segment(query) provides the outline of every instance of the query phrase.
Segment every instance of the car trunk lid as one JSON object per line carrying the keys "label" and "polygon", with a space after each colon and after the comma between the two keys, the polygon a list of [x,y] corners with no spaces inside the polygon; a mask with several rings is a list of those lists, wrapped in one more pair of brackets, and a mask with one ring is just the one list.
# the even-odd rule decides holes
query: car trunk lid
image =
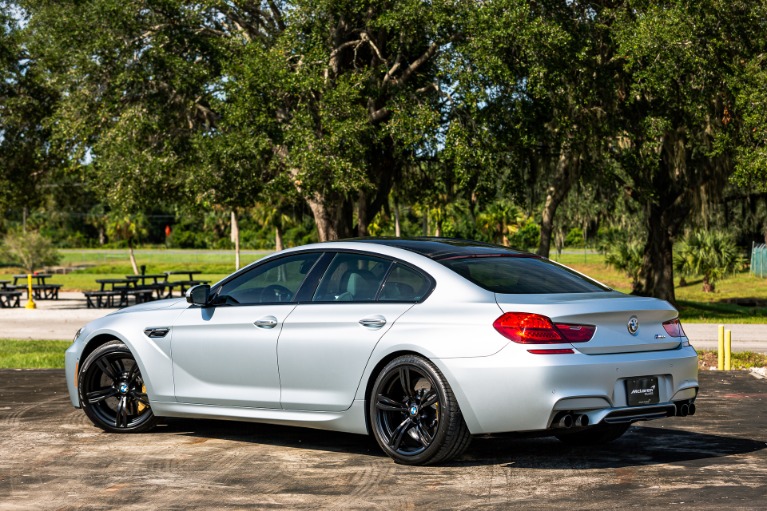
{"label": "car trunk lid", "polygon": [[[671,337],[663,326],[664,322],[676,318],[679,314],[668,302],[653,298],[631,296],[616,292],[600,292],[594,293],[553,294],[541,295],[518,295],[496,294],[496,300],[503,312],[526,312],[538,314],[548,317],[556,324],[595,325],[597,329],[589,342],[572,343],[572,347],[585,354],[606,354],[665,350],[677,348],[683,338]],[[635,323],[636,332],[631,332]]]}

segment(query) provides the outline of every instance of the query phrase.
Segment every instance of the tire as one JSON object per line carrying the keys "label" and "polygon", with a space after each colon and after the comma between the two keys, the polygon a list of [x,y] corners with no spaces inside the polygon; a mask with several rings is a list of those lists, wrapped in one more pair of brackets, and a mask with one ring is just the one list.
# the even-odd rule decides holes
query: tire
{"label": "tire", "polygon": [[609,424],[604,423],[589,427],[583,430],[564,433],[560,433],[555,435],[559,440],[569,445],[597,445],[609,443],[619,438],[629,430],[631,424]]}
{"label": "tire", "polygon": [[368,406],[369,418],[374,437],[383,451],[397,463],[411,465],[424,465],[448,461],[462,454],[470,444],[471,437],[451,388],[437,367],[427,360],[418,356],[406,355],[392,360],[379,373],[373,386]]}
{"label": "tire", "polygon": [[95,349],[86,359],[81,367],[78,379],[79,399],[81,407],[90,420],[98,427],[108,432],[118,433],[143,432],[152,429],[157,422],[149,403],[144,382],[135,358],[127,347],[119,341],[111,341]]}

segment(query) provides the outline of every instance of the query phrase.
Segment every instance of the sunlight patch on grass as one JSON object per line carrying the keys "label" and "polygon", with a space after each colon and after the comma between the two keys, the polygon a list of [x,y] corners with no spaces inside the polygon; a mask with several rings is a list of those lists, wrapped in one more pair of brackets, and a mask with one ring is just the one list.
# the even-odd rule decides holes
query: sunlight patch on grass
{"label": "sunlight patch on grass", "polygon": [[64,369],[64,351],[73,343],[70,341],[28,340],[0,339],[0,369]]}

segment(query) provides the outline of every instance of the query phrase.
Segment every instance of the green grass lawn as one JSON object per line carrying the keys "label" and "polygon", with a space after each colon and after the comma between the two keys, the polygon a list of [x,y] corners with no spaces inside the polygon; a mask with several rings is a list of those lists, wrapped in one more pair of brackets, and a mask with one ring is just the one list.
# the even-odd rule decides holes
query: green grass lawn
{"label": "green grass lawn", "polygon": [[[733,323],[767,323],[767,279],[757,277],[749,273],[741,272],[716,282],[716,292],[705,294],[702,290],[702,278],[687,278],[688,285],[681,287],[677,285],[675,292],[682,321],[691,322],[716,323],[724,322]],[[605,265],[602,254],[586,254],[568,253],[562,255],[559,262],[579,271],[615,289],[627,293],[631,291],[631,282],[623,273]]]}
{"label": "green grass lawn", "polygon": [[33,340],[22,340],[0,339],[0,369],[64,369],[64,351],[73,343],[69,341]]}
{"label": "green grass lawn", "polygon": [[[746,272],[736,274],[717,282],[715,293],[703,293],[701,279],[688,279],[688,286],[675,288],[681,320],[689,322],[767,323],[767,279],[758,278]],[[98,290],[97,278],[122,278],[132,273],[127,249],[62,249],[62,266],[81,268],[67,274],[55,275],[50,282],[62,284],[65,291]],[[234,251],[182,249],[137,249],[135,253],[138,265],[146,265],[147,274],[173,270],[194,270],[203,272],[197,278],[214,283],[234,271]],[[623,273],[606,266],[602,254],[587,252],[569,251],[558,258],[553,254],[554,259],[622,292],[631,292],[631,282]],[[265,251],[242,251],[241,262],[243,266],[258,259],[271,252]],[[9,280],[9,274],[18,273],[19,269],[1,268],[0,279]]]}
{"label": "green grass lawn", "polygon": [[[64,249],[60,250],[62,256],[61,267],[80,268],[66,274],[56,274],[49,282],[62,284],[62,291],[82,291],[99,289],[96,279],[115,278],[122,278],[133,273],[127,249]],[[235,271],[233,251],[165,249],[136,249],[135,254],[137,265],[146,265],[146,273],[151,274],[177,270],[191,270],[203,272],[195,278],[202,280],[207,280],[213,283]],[[268,251],[242,251],[241,256],[241,266],[245,266],[269,253]],[[0,268],[0,280],[12,280],[10,276],[22,271],[17,268]]]}

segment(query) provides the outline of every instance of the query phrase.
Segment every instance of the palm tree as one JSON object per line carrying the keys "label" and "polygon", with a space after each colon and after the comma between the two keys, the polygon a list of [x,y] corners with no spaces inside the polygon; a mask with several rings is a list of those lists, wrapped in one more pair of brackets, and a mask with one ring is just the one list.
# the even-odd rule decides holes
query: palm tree
{"label": "palm tree", "polygon": [[743,258],[739,253],[733,238],[728,234],[716,231],[695,231],[688,234],[678,246],[674,254],[674,269],[684,276],[703,275],[703,292],[713,292],[715,288],[715,282],[728,273],[732,273],[743,265]]}
{"label": "palm tree", "polygon": [[629,242],[621,240],[615,243],[605,256],[605,263],[620,271],[624,271],[631,280],[632,284],[632,292],[636,291],[639,287],[639,276],[642,265],[643,257],[643,248],[641,243],[637,242]]}

